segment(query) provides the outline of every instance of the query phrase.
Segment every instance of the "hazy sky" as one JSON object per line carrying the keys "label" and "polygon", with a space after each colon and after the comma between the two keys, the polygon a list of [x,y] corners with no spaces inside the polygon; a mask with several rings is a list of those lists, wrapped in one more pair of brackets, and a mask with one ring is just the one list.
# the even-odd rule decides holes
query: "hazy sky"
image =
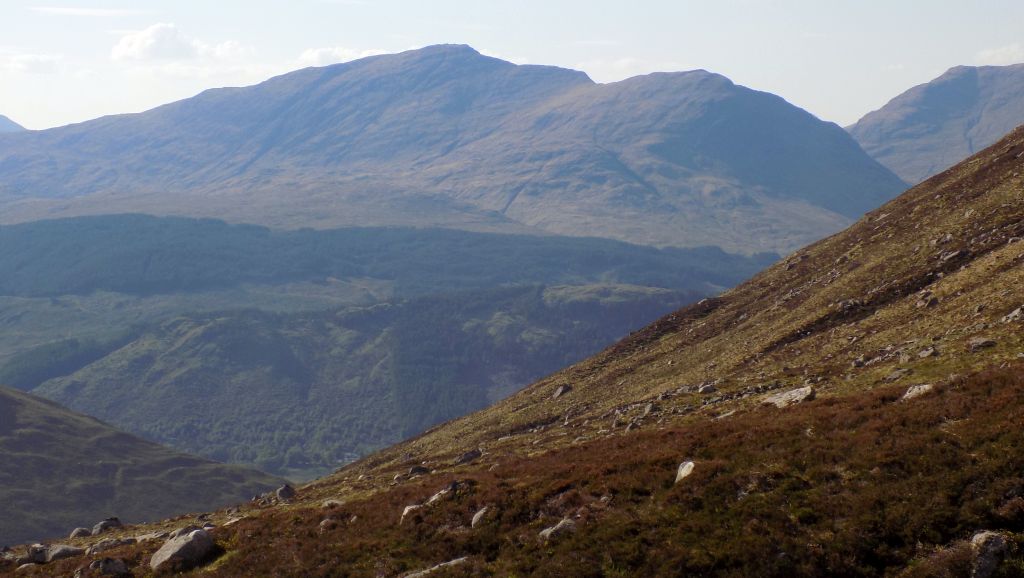
{"label": "hazy sky", "polygon": [[929,80],[956,64],[1005,64],[1024,61],[1024,3],[1020,0],[548,0],[134,0],[0,0],[0,112],[30,128],[45,128],[113,113],[138,111],[195,94],[208,87],[251,84],[298,67],[327,64],[381,52],[394,52],[436,43],[466,43],[485,53],[521,63],[550,64],[581,69],[601,83],[653,71],[703,68],[727,75],[739,84],[775,93],[825,119],[846,125],[907,88]]}

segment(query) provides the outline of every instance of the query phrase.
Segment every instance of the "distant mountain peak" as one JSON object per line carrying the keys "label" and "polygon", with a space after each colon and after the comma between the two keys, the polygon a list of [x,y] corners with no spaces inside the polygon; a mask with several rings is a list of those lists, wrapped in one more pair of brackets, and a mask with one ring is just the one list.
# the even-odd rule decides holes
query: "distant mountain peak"
{"label": "distant mountain peak", "polygon": [[1005,66],[954,66],[931,81],[911,88],[894,98],[881,108],[866,115],[848,130],[869,154],[909,183],[918,183],[992,144],[1024,121],[1024,63]]}
{"label": "distant mountain peak", "polygon": [[3,115],[0,115],[0,133],[5,133],[20,132],[26,130],[21,125],[13,121],[9,118]]}

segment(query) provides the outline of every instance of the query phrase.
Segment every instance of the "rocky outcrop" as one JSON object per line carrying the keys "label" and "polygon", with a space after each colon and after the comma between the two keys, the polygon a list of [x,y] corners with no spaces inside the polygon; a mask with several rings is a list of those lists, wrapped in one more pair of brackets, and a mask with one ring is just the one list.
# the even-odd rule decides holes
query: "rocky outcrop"
{"label": "rocky outcrop", "polygon": [[468,557],[463,557],[439,564],[430,568],[404,575],[404,578],[422,578],[453,567],[466,563],[469,559]]}
{"label": "rocky outcrop", "polygon": [[95,524],[92,530],[92,535],[98,535],[110,529],[123,527],[123,525],[117,517],[111,517]]}
{"label": "rocky outcrop", "polygon": [[901,398],[904,401],[916,398],[929,392],[934,389],[934,384],[920,384],[909,387]]}
{"label": "rocky outcrop", "polygon": [[685,478],[692,474],[696,464],[692,461],[685,461],[678,466],[677,473],[674,483],[678,483]]}
{"label": "rocky outcrop", "polygon": [[186,535],[170,539],[152,556],[149,566],[155,571],[168,570],[181,571],[190,569],[200,565],[212,557],[216,549],[214,540],[206,530],[199,529],[193,531]]}
{"label": "rocky outcrop", "polygon": [[1007,547],[1006,537],[996,532],[984,531],[975,534],[971,540],[971,547],[974,558],[972,566],[971,578],[987,578],[991,577],[1002,561]]}
{"label": "rocky outcrop", "polygon": [[813,388],[808,386],[772,395],[763,400],[765,404],[773,405],[779,408],[784,408],[807,401],[813,400],[817,394]]}
{"label": "rocky outcrop", "polygon": [[546,528],[539,533],[539,538],[545,542],[551,541],[576,531],[576,523],[567,517],[554,526]]}

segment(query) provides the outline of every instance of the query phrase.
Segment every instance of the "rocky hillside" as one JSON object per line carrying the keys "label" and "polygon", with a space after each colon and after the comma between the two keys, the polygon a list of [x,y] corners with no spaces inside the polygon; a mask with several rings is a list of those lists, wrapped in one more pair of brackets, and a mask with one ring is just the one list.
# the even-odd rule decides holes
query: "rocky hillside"
{"label": "rocky hillside", "polygon": [[[180,562],[187,567],[218,558],[200,572],[204,576],[246,576],[261,572],[284,576],[381,576],[468,575],[599,576],[603,575],[1005,577],[1024,575],[1024,431],[1019,426],[1024,394],[1023,282],[1024,278],[1024,128],[992,147],[865,216],[848,230],[797,252],[733,290],[670,314],[597,355],[538,382],[488,409],[450,422],[299,489],[297,495],[265,496],[244,509],[242,519],[187,539],[221,547]],[[172,541],[113,550],[141,575],[156,549],[177,549],[181,543]],[[49,567],[27,568],[24,575],[70,571],[88,561],[80,558]],[[225,524],[230,514],[219,511],[212,519]],[[170,530],[187,522],[181,519],[158,527]]]}
{"label": "rocky hillside", "polygon": [[42,383],[25,383],[33,392],[170,447],[227,462],[247,464],[293,479],[307,479],[327,473],[346,462],[419,433],[433,425],[481,409],[537,379],[588,356],[665,313],[697,299],[702,295],[643,287],[606,285],[490,289],[314,313],[276,314],[249,310],[190,315],[162,322],[75,364],[87,351],[43,355],[32,351],[9,362],[25,376],[46,375],[46,370],[65,365]]}
{"label": "rocky hillside", "polygon": [[467,46],[434,46],[423,49],[290,73],[252,87],[218,89],[143,113],[108,117],[67,127],[0,137],[0,220],[10,223],[55,216],[126,212],[204,216],[290,228],[383,225],[443,226],[463,229],[604,236],[646,244],[684,246],[712,245],[743,252],[790,250],[835,231],[901,191],[905,184],[871,158],[838,126],[821,121],[776,96],[737,86],[724,77],[703,71],[650,75],[610,84],[595,84],[581,72],[544,66],[520,66],[483,56]]}
{"label": "rocky hillside", "polygon": [[144,522],[187,511],[205,510],[235,503],[281,483],[279,479],[247,468],[225,465],[176,452],[117,430],[95,419],[71,412],[55,403],[0,386],[0,501],[3,505],[3,514],[0,518],[0,545],[64,535],[81,526],[92,528],[94,524],[111,516],[117,516],[126,523]]}
{"label": "rocky hillside", "polygon": [[907,182],[918,183],[996,142],[1012,129],[1024,122],[1024,63],[1010,66],[955,67],[929,83],[917,86],[896,97],[879,110],[870,113],[848,130],[868,153]]}
{"label": "rocky hillside", "polygon": [[9,118],[3,115],[0,115],[0,133],[8,133],[19,132],[25,130],[22,126],[16,123]]}

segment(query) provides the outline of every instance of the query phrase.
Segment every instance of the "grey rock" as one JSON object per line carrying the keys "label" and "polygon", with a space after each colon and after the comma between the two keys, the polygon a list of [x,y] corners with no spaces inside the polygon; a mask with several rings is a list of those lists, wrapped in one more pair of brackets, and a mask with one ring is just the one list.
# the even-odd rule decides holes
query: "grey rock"
{"label": "grey rock", "polygon": [[1000,320],[1004,323],[1011,323],[1016,321],[1020,321],[1024,316],[1024,307],[1019,307],[1014,310],[1005,316]]}
{"label": "grey rock", "polygon": [[416,465],[411,467],[408,472],[409,477],[414,476],[425,475],[430,473],[430,469],[424,466],[420,465]]}
{"label": "grey rock", "polygon": [[399,523],[401,525],[406,519],[417,511],[425,506],[418,504],[413,504],[405,507],[402,513]]}
{"label": "grey rock", "polygon": [[933,357],[940,355],[937,349],[933,347],[927,347],[918,352],[918,357],[923,359]]}
{"label": "grey rock", "polygon": [[572,519],[565,518],[554,526],[542,530],[539,534],[539,538],[545,542],[553,540],[570,533],[576,532],[576,523]]}
{"label": "grey rock", "polygon": [[475,528],[481,524],[484,520],[489,511],[489,508],[485,506],[476,512],[473,517],[471,523],[471,528]]}
{"label": "grey rock", "polygon": [[677,469],[677,474],[674,483],[678,483],[685,478],[692,474],[696,464],[692,461],[684,461],[679,465]]}
{"label": "grey rock", "polygon": [[984,531],[975,534],[971,539],[971,546],[974,557],[971,578],[990,578],[1001,563],[1007,547],[1006,538],[998,532]]}
{"label": "grey rock", "polygon": [[285,484],[276,490],[275,494],[279,501],[288,501],[292,499],[296,496],[296,490],[289,484]]}
{"label": "grey rock", "polygon": [[422,578],[443,570],[447,569],[466,563],[469,558],[467,557],[462,557],[436,565],[430,568],[424,570],[406,574],[404,578]]}
{"label": "grey rock", "polygon": [[901,400],[909,400],[923,395],[933,390],[934,388],[934,384],[920,384],[909,387],[901,398]]}
{"label": "grey rock", "polygon": [[123,525],[117,517],[111,517],[95,524],[92,530],[92,535],[98,535],[110,529],[123,527]]}
{"label": "grey rock", "polygon": [[453,465],[461,465],[469,463],[481,457],[483,452],[479,449],[475,449],[464,453],[458,457],[453,461]]}
{"label": "grey rock", "polygon": [[911,370],[907,368],[900,368],[893,371],[886,376],[884,380],[888,382],[893,382],[897,381],[910,374]]}
{"label": "grey rock", "polygon": [[73,530],[70,535],[69,538],[73,539],[78,538],[87,537],[92,535],[91,529],[80,527]]}
{"label": "grey rock", "polygon": [[124,578],[132,575],[126,563],[122,559],[108,558],[101,559],[92,561],[86,569],[79,569],[75,574],[75,578],[83,578],[95,576],[111,576],[117,578]]}
{"label": "grey rock", "polygon": [[567,394],[573,390],[572,386],[568,385],[562,385],[557,388],[553,394],[552,399],[557,399]]}
{"label": "grey rock", "polygon": [[984,349],[993,347],[997,344],[995,340],[984,337],[973,337],[968,342],[968,347],[969,351],[974,352]]}
{"label": "grey rock", "polygon": [[168,568],[175,570],[187,570],[195,567],[206,561],[214,552],[216,547],[213,539],[205,530],[197,529],[186,535],[170,539],[151,557],[150,566],[154,571],[162,570]]}
{"label": "grey rock", "polygon": [[49,563],[50,562],[56,561],[79,556],[85,553],[85,550],[81,548],[68,545],[52,545],[46,550],[45,561]]}
{"label": "grey rock", "polygon": [[717,389],[714,385],[709,384],[705,384],[698,388],[697,393],[705,395],[716,393]]}
{"label": "grey rock", "polygon": [[122,546],[135,544],[139,541],[135,538],[127,537],[129,538],[114,538],[102,540],[93,545],[87,549],[86,554],[91,555]]}
{"label": "grey rock", "polygon": [[192,532],[202,529],[198,526],[194,525],[188,525],[181,528],[179,528],[171,532],[167,537],[169,539],[174,539],[186,536]]}
{"label": "grey rock", "polygon": [[812,400],[816,397],[816,393],[814,389],[808,386],[772,395],[766,398],[763,403],[773,405],[779,408],[785,408],[792,405]]}

